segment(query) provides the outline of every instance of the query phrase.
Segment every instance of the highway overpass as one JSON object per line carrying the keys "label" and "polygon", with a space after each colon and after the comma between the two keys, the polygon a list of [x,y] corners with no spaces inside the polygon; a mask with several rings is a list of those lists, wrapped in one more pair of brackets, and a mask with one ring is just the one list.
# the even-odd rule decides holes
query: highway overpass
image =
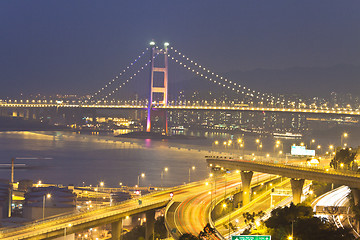
{"label": "highway overpass", "polygon": [[25,239],[27,240],[50,239],[64,236],[64,233],[69,234],[83,231],[90,228],[107,224],[112,224],[112,239],[119,240],[122,227],[122,219],[132,215],[145,212],[147,219],[146,223],[147,231],[147,235],[151,234],[154,222],[155,210],[166,206],[170,200],[169,194],[167,191],[158,193],[148,195],[141,198],[142,202],[140,205],[137,199],[131,199],[114,206],[105,207],[82,213],[69,214],[58,217],[46,219],[42,221],[33,222],[24,226],[13,228],[2,228],[0,231],[0,239],[5,240]]}
{"label": "highway overpass", "polygon": [[227,159],[217,156],[208,156],[206,160],[210,167],[215,171],[219,169],[240,170],[244,193],[244,199],[250,199],[250,185],[253,171],[267,173],[281,176],[291,178],[292,191],[294,199],[294,203],[299,203],[301,196],[303,184],[305,179],[323,182],[332,183],[349,186],[353,191],[355,201],[358,202],[360,198],[359,190],[360,188],[360,175],[354,172],[342,171],[337,171],[328,168],[306,167],[293,164],[274,163],[269,161],[259,161],[245,160]]}

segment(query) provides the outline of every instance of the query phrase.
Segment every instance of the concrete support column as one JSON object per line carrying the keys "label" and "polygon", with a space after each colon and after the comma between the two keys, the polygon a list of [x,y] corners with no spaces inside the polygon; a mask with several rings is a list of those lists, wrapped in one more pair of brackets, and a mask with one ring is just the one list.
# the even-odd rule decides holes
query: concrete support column
{"label": "concrete support column", "polygon": [[359,204],[360,198],[360,189],[355,188],[351,188],[351,190],[353,197],[355,205]]}
{"label": "concrete support column", "polygon": [[291,182],[291,185],[293,197],[293,202],[295,205],[301,202],[301,197],[303,189],[304,181],[306,180],[302,179],[294,179],[292,178],[290,182]]}
{"label": "concrete support column", "polygon": [[[351,191],[353,196],[355,207],[359,204],[360,204],[360,189],[356,188],[351,188]],[[355,225],[357,232],[360,232],[360,220],[358,219],[356,219],[356,227]]]}
{"label": "concrete support column", "polygon": [[96,125],[97,123],[97,118],[96,120],[97,116],[96,110],[95,109],[92,113],[92,121],[93,125]]}
{"label": "concrete support column", "polygon": [[18,116],[24,118],[25,116],[25,110],[21,109],[20,111],[19,109]]}
{"label": "concrete support column", "polygon": [[251,198],[250,191],[251,191],[250,187],[251,181],[253,174],[253,172],[251,171],[241,171],[242,188],[243,192],[243,198],[242,196],[243,202],[243,206],[249,203],[250,201],[250,196]]}
{"label": "concrete support column", "polygon": [[118,221],[111,223],[111,228],[112,238],[110,239],[115,240],[121,240],[122,226],[123,222],[122,224],[122,219],[119,219]]}
{"label": "concrete support column", "polygon": [[155,210],[151,210],[146,212],[146,225],[145,236],[145,240],[148,240],[153,233],[154,231],[155,215]]}
{"label": "concrete support column", "polygon": [[25,109],[24,112],[24,118],[27,120],[29,120],[29,109]]}

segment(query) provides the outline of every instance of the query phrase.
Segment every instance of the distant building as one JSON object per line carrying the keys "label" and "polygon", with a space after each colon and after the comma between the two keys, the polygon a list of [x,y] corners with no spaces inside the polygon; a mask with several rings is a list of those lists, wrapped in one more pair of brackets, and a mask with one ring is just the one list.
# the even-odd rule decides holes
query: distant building
{"label": "distant building", "polygon": [[4,181],[0,180],[0,218],[7,218],[8,216],[9,206],[9,202],[10,186],[8,182],[9,181]]}
{"label": "distant building", "polygon": [[23,217],[25,218],[34,220],[43,218],[43,213],[45,218],[51,216],[60,214],[67,213],[75,212],[76,208],[76,195],[70,190],[66,188],[50,187],[35,187],[30,189],[30,191],[25,194],[25,199],[23,207]]}

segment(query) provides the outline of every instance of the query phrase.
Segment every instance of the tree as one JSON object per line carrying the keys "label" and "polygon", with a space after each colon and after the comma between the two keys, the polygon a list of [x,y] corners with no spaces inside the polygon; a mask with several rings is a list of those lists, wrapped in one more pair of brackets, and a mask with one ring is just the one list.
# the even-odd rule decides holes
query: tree
{"label": "tree", "polygon": [[354,238],[349,229],[338,228],[327,220],[319,218],[313,216],[312,207],[299,204],[297,205],[291,204],[290,207],[279,208],[275,209],[271,212],[271,216],[265,223],[266,227],[269,228],[268,231],[272,235],[272,239],[276,240],[285,239],[291,234],[293,228],[295,239],[300,240],[316,240],[320,239],[335,240],[349,240],[354,239]]}
{"label": "tree", "polygon": [[256,218],[262,218],[265,214],[265,212],[261,211],[260,211],[257,213],[254,212],[252,213],[247,212],[243,213],[243,215],[244,221],[247,226],[246,233],[249,232],[251,232],[251,229],[254,227]]}
{"label": "tree", "polygon": [[211,236],[214,235],[215,235],[215,229],[211,227],[211,226],[208,222],[207,224],[204,228],[203,231],[200,232],[198,238],[200,239],[204,239],[204,238],[206,239]]}
{"label": "tree", "polygon": [[145,227],[144,225],[141,225],[134,227],[131,231],[125,234],[123,239],[126,240],[141,240],[145,239]]}
{"label": "tree", "polygon": [[199,238],[191,234],[187,233],[186,233],[182,235],[181,235],[179,239],[180,240],[199,240]]}
{"label": "tree", "polygon": [[358,165],[354,162],[357,152],[355,151],[349,149],[351,148],[347,148],[345,149],[341,149],[338,151],[336,153],[333,159],[331,160],[330,165],[332,167],[335,169],[343,168],[344,169],[351,169],[355,167],[356,164],[356,166]]}

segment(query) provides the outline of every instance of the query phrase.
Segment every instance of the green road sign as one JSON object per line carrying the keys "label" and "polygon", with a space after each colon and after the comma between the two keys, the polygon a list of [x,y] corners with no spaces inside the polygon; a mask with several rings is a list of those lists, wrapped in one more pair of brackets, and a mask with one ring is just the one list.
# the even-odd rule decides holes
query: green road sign
{"label": "green road sign", "polygon": [[239,236],[232,236],[232,240],[271,240],[271,236],[267,235],[262,235],[264,236],[258,235],[241,235]]}

